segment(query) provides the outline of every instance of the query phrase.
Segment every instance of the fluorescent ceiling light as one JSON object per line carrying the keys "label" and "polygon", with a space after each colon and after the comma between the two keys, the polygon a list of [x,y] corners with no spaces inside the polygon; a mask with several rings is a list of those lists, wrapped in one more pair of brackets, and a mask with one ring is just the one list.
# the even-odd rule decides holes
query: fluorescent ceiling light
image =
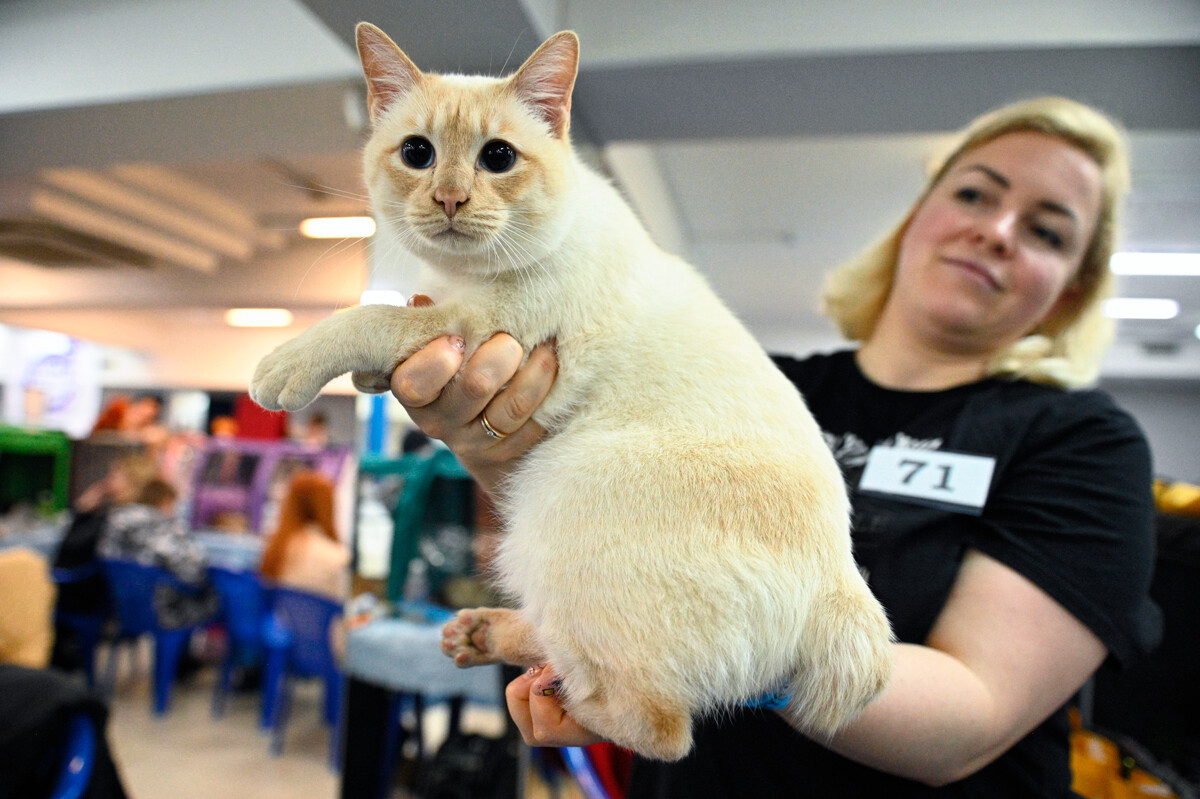
{"label": "fluorescent ceiling light", "polygon": [[1171,319],[1178,315],[1180,306],[1177,301],[1170,299],[1138,298],[1114,298],[1105,301],[1103,308],[1106,316],[1116,319],[1147,319],[1160,320]]}
{"label": "fluorescent ceiling light", "polygon": [[293,316],[289,310],[277,308],[234,308],[225,312],[225,320],[228,325],[236,327],[287,327],[293,322]]}
{"label": "fluorescent ceiling light", "polygon": [[368,216],[356,217],[319,217],[306,219],[301,222],[299,227],[301,234],[309,238],[319,239],[334,238],[364,238],[372,236],[375,232],[376,226],[374,219]]}
{"label": "fluorescent ceiling light", "polygon": [[1113,255],[1110,262],[1111,269],[1116,275],[1188,276],[1200,276],[1200,253],[1153,253],[1121,252]]}
{"label": "fluorescent ceiling light", "polygon": [[368,289],[363,291],[360,297],[360,305],[382,304],[403,306],[407,304],[407,297],[401,292],[396,290],[386,289]]}

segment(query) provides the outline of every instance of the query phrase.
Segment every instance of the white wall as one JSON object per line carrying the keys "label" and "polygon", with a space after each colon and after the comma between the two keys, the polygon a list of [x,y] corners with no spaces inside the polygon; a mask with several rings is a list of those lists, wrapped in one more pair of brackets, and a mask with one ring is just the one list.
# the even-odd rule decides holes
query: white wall
{"label": "white wall", "polygon": [[1105,380],[1101,387],[1110,393],[1120,405],[1133,415],[1142,426],[1150,442],[1156,476],[1175,481],[1181,481],[1200,485],[1200,380],[1164,380],[1148,381],[1126,380]]}

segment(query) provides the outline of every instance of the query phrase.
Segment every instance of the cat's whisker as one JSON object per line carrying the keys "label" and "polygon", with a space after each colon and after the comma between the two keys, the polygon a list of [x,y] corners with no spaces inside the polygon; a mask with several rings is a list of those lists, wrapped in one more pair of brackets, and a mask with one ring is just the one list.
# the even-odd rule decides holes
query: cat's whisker
{"label": "cat's whisker", "polygon": [[369,196],[364,193],[356,192],[351,191],[328,186],[317,185],[313,187],[299,187],[315,192],[327,195],[333,197],[337,197],[345,199],[361,200],[365,203],[369,202]]}
{"label": "cat's whisker", "polygon": [[293,299],[298,297],[303,284],[309,274],[322,260],[339,255],[362,241],[358,238],[343,238],[332,242],[323,252],[312,260],[297,282],[293,295]]}

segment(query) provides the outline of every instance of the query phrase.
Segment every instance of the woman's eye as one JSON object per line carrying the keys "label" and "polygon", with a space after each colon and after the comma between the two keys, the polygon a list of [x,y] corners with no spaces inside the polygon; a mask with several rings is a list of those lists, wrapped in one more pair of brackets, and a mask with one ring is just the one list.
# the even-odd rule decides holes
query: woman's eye
{"label": "woman's eye", "polygon": [[982,200],[984,196],[982,191],[978,189],[970,187],[962,187],[955,191],[954,197],[960,201],[969,204],[973,204]]}
{"label": "woman's eye", "polygon": [[1055,249],[1059,249],[1063,246],[1064,240],[1063,236],[1053,229],[1038,225],[1033,225],[1032,230],[1034,236]]}
{"label": "woman's eye", "polygon": [[415,169],[426,169],[434,165],[435,153],[433,145],[424,137],[414,136],[407,139],[402,143],[399,151],[402,161],[408,166]]}
{"label": "woman's eye", "polygon": [[512,169],[517,159],[517,154],[513,147],[505,141],[495,140],[485,144],[480,153],[480,163],[484,169],[494,173],[502,173]]}

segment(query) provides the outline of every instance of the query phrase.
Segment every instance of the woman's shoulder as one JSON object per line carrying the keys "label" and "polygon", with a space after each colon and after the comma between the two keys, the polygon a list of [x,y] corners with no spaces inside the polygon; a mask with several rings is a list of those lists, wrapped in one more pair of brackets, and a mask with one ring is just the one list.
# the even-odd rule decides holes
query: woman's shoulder
{"label": "woman's shoulder", "polygon": [[1131,477],[1148,469],[1150,460],[1149,445],[1144,432],[1134,417],[1118,405],[1108,393],[1097,389],[1068,389],[1016,380],[997,380],[980,387],[978,394],[966,405],[967,424],[960,425],[962,438],[990,452],[1004,453],[1013,462],[1072,464],[1079,468],[1108,470],[1108,464],[1123,464],[1122,468]]}
{"label": "woman's shoulder", "polygon": [[800,357],[788,354],[773,353],[770,357],[783,374],[803,392],[808,388],[818,385],[829,385],[837,378],[851,377],[858,374],[854,361],[854,349],[842,349],[829,352],[816,352]]}
{"label": "woman's shoulder", "polygon": [[995,409],[1006,416],[1026,419],[1039,429],[1048,431],[1081,427],[1099,429],[1123,430],[1141,435],[1140,427],[1132,415],[1118,404],[1109,393],[1099,388],[1071,389],[1020,380],[997,380]]}
{"label": "woman's shoulder", "polygon": [[349,551],[343,543],[332,539],[328,536],[316,525],[309,525],[300,539],[307,556],[327,561],[349,561]]}

